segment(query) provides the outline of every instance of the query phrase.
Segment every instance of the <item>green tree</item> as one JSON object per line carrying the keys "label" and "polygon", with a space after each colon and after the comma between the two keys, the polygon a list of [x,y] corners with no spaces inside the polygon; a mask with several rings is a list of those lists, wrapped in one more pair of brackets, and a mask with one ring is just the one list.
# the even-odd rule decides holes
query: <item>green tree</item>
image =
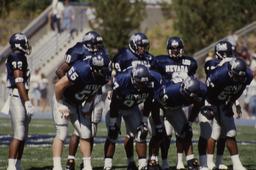
{"label": "green tree", "polygon": [[109,52],[111,57],[119,50],[124,47],[128,47],[129,38],[132,32],[139,31],[141,21],[142,21],[145,15],[145,4],[140,0],[136,0],[132,3],[128,0],[94,0],[92,5],[96,8],[96,24],[91,25],[93,29],[101,34],[104,39],[104,44],[106,48],[107,48]]}
{"label": "green tree", "polygon": [[254,0],[249,0],[245,1],[239,0],[220,0],[216,1],[202,0],[193,1],[187,0],[173,0],[172,2],[171,9],[175,11],[175,21],[174,26],[176,30],[178,30],[180,35],[184,41],[186,53],[190,55],[197,51],[218,40],[230,34],[230,31],[233,29],[237,30],[250,23],[254,21],[255,17],[256,5]]}

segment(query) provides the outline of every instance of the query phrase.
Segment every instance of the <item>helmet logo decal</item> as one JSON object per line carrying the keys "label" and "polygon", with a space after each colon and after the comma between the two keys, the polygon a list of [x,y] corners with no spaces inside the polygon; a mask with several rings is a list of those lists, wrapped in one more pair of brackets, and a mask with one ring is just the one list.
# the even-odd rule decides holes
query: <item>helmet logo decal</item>
{"label": "helmet logo decal", "polygon": [[222,44],[217,44],[216,48],[218,52],[219,51],[224,51],[228,50],[227,45],[226,43]]}
{"label": "helmet logo decal", "polygon": [[171,44],[171,46],[175,47],[174,48],[178,47],[179,43],[178,41],[174,40]]}
{"label": "helmet logo decal", "polygon": [[104,62],[103,58],[98,57],[96,58],[92,58],[92,64],[95,66],[104,66]]}
{"label": "helmet logo decal", "polygon": [[16,40],[24,40],[24,38],[26,42],[26,38],[25,35],[21,34],[16,34],[15,37]]}

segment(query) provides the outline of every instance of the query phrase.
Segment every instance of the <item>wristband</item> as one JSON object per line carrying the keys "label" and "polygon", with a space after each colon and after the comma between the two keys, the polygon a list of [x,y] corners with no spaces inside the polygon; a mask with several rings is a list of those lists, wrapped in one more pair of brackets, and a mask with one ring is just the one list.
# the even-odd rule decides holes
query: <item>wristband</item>
{"label": "wristband", "polygon": [[15,83],[23,82],[25,80],[21,77],[17,77],[19,78],[15,78]]}

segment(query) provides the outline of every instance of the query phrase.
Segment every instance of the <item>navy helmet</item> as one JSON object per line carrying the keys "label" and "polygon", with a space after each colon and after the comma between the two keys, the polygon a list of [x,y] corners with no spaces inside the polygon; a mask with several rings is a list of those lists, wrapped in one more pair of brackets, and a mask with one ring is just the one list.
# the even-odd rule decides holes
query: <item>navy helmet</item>
{"label": "navy helmet", "polygon": [[184,51],[184,46],[183,41],[180,37],[174,36],[172,37],[170,37],[167,41],[166,47],[167,51],[167,52],[171,58],[177,59],[183,57]]}
{"label": "navy helmet", "polygon": [[83,37],[82,42],[88,50],[88,51],[92,52],[96,52],[99,51],[104,48],[103,43],[103,39],[100,34],[94,31],[90,31],[86,33]]}
{"label": "navy helmet", "polygon": [[244,60],[240,58],[234,58],[229,62],[228,69],[229,70],[228,73],[229,75],[234,82],[240,82],[242,83],[246,81],[246,76],[247,66]]}
{"label": "navy helmet", "polygon": [[131,81],[134,87],[138,90],[142,90],[146,88],[147,88],[149,82],[150,76],[150,72],[148,68],[144,65],[139,64],[134,67],[133,68],[131,74]]}
{"label": "navy helmet", "polygon": [[108,55],[106,53],[102,52],[97,52],[94,54],[93,55],[91,59],[91,65],[92,71],[93,71],[95,76],[98,77],[104,77],[109,73],[111,72],[110,65],[111,65],[110,63],[110,59]]}
{"label": "navy helmet", "polygon": [[140,57],[143,57],[145,53],[148,53],[150,47],[148,38],[147,37],[144,33],[137,32],[139,33],[135,33],[130,37],[129,46],[130,50],[136,55]]}
{"label": "navy helmet", "polygon": [[181,93],[188,98],[192,99],[198,102],[202,100],[201,99],[203,98],[199,97],[201,91],[200,82],[198,79],[192,76],[188,77],[181,83]]}
{"label": "navy helmet", "polygon": [[17,33],[13,34],[10,38],[9,42],[12,50],[18,50],[28,55],[32,53],[31,52],[32,49],[26,36],[24,33]]}
{"label": "navy helmet", "polygon": [[232,57],[234,52],[234,48],[230,42],[226,41],[219,41],[215,46],[215,57],[220,60],[221,60],[228,57]]}

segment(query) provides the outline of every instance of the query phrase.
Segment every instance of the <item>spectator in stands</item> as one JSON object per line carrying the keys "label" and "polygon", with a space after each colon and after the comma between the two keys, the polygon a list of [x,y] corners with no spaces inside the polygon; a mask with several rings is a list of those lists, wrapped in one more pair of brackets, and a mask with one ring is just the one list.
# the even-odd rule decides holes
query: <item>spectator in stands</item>
{"label": "spectator in stands", "polygon": [[50,23],[52,31],[55,31],[55,26],[53,25],[57,24],[58,33],[62,32],[61,31],[61,21],[62,15],[64,8],[63,4],[60,2],[57,1],[59,0],[53,0],[52,3],[51,21],[51,23]]}
{"label": "spectator in stands", "polygon": [[242,47],[241,46],[240,51],[238,54],[238,57],[242,58],[246,63],[249,67],[250,63],[251,59],[250,54],[247,49],[248,48]]}
{"label": "spectator in stands", "polygon": [[238,37],[235,31],[236,30],[232,30],[230,35],[227,37],[227,41],[229,41],[235,49],[235,51],[237,51],[237,47],[241,45],[240,44],[238,40]]}
{"label": "spectator in stands", "polygon": [[250,67],[251,70],[255,75],[256,71],[256,47],[255,45],[254,50],[251,56],[251,60]]}
{"label": "spectator in stands", "polygon": [[209,52],[207,57],[205,58],[205,62],[209,60],[214,59],[214,55],[212,51],[210,52]]}
{"label": "spectator in stands", "polygon": [[43,108],[42,107],[42,112],[49,111],[49,107],[46,101],[47,99],[47,90],[49,82],[44,73],[42,73],[41,76],[40,84],[41,98],[40,100]]}
{"label": "spectator in stands", "polygon": [[244,108],[247,112],[248,113],[248,117],[251,117],[256,118],[256,75],[255,73],[252,81],[248,87],[247,88],[247,89],[244,101]]}
{"label": "spectator in stands", "polygon": [[64,12],[63,13],[64,17],[63,21],[63,25],[62,29],[67,31],[69,34],[71,29],[72,23],[72,22],[75,18],[75,11],[73,7],[71,5],[70,7],[70,2],[67,0],[65,2]]}
{"label": "spectator in stands", "polygon": [[34,74],[31,75],[31,81],[30,79],[31,87],[31,92],[30,96],[32,104],[32,105],[36,106],[40,106],[40,102],[41,94],[39,86],[40,81],[41,77],[39,74],[39,72],[40,71],[36,70],[35,69]]}
{"label": "spectator in stands", "polygon": [[86,11],[86,14],[89,24],[94,24],[95,23],[96,15],[96,11],[94,7],[93,8],[91,3]]}

